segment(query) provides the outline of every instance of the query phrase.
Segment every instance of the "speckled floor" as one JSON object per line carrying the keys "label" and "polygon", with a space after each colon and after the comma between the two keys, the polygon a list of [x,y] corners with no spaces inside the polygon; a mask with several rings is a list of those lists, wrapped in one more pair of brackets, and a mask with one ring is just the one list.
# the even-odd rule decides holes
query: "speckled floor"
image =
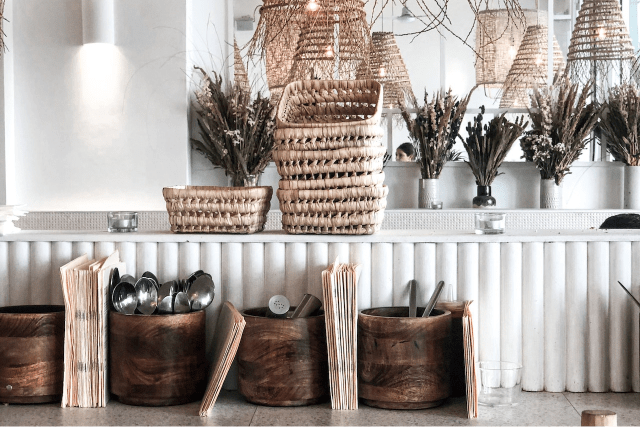
{"label": "speckled floor", "polygon": [[522,393],[522,403],[512,408],[494,408],[480,407],[478,420],[467,420],[466,415],[466,406],[463,398],[450,399],[443,405],[437,408],[414,411],[396,411],[371,408],[361,404],[357,411],[332,411],[329,403],[307,407],[281,408],[258,406],[248,403],[236,392],[222,391],[210,418],[198,417],[199,402],[171,407],[141,407],[129,406],[113,401],[104,409],[61,409],[58,404],[24,405],[0,405],[0,425],[239,425],[243,426],[266,425],[572,425],[580,425],[580,413],[586,409],[608,409],[617,413],[618,425],[640,425],[640,393]]}

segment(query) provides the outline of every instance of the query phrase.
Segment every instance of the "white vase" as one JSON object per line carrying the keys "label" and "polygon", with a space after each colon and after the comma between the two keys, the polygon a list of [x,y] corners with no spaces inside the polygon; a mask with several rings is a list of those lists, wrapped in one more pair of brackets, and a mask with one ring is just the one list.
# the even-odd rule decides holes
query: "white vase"
{"label": "white vase", "polygon": [[439,179],[419,179],[419,208],[432,208],[432,202],[440,202],[439,193]]}
{"label": "white vase", "polygon": [[562,209],[562,186],[556,184],[554,179],[541,179],[540,190],[540,209]]}
{"label": "white vase", "polygon": [[625,166],[624,171],[624,209],[640,209],[640,166]]}

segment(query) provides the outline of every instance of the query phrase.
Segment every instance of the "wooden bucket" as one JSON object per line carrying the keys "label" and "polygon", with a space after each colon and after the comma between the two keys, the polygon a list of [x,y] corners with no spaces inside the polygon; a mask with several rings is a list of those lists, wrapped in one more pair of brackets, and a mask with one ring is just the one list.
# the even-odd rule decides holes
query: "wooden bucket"
{"label": "wooden bucket", "polygon": [[64,305],[36,305],[34,306],[16,306],[0,308],[0,403],[41,403],[61,400],[63,388],[64,352]]}
{"label": "wooden bucket", "polygon": [[109,369],[111,393],[122,403],[133,405],[150,406],[162,406],[183,404],[203,399],[207,380],[207,362],[205,356],[205,310],[182,314],[160,315],[127,315],[112,311],[110,315],[110,341],[109,346],[110,360]]}
{"label": "wooden bucket", "polygon": [[271,406],[297,406],[313,404],[328,400],[329,390],[328,361],[324,315],[293,319],[265,317],[267,308],[255,308],[243,311],[246,324],[237,354],[238,366],[238,380],[239,390],[249,402]]}
{"label": "wooden bucket", "polygon": [[[422,409],[440,405],[450,394],[450,375],[449,371],[450,353],[451,312],[434,309],[431,316],[427,318],[408,318],[408,307],[386,307],[361,310],[358,319],[358,373],[359,395],[366,405],[389,409]],[[419,317],[425,308],[418,308]]]}

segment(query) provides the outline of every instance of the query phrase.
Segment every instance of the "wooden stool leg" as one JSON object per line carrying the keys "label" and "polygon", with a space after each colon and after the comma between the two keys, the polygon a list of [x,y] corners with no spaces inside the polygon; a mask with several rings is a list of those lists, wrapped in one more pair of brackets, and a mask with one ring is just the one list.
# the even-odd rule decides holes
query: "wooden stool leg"
{"label": "wooden stool leg", "polygon": [[581,421],[581,426],[617,426],[617,416],[615,412],[604,410],[586,410],[582,412]]}

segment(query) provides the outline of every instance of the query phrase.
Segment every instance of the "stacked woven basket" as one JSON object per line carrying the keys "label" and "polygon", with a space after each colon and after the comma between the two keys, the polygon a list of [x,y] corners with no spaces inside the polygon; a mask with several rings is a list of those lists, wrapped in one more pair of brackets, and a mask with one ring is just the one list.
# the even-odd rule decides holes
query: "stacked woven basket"
{"label": "stacked woven basket", "polygon": [[281,178],[277,192],[282,214],[283,229],[292,234],[372,234],[379,230],[383,217],[388,189],[384,184],[383,159],[387,149],[382,146],[383,131],[378,124],[380,120],[383,96],[381,84],[372,80],[338,81],[305,80],[293,82],[286,87],[279,105],[275,135],[276,147],[273,157]]}

